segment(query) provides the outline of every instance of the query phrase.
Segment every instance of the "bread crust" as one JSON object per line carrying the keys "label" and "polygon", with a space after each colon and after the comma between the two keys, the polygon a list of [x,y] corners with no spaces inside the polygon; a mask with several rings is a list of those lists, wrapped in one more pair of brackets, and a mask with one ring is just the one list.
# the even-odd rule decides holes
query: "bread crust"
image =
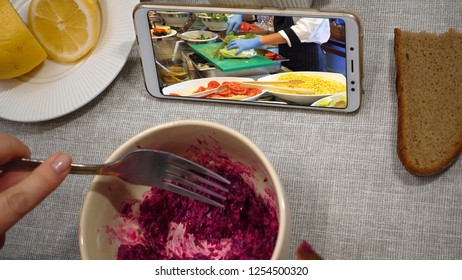
{"label": "bread crust", "polygon": [[[424,32],[416,33],[394,29],[394,45],[396,69],[396,89],[398,97],[398,117],[397,150],[400,161],[408,172],[417,176],[428,176],[436,174],[446,169],[458,159],[462,150],[462,87],[449,87],[447,91],[440,88],[447,85],[442,82],[438,85],[438,80],[432,72],[424,72],[432,70],[435,65],[425,68],[428,63],[437,65],[438,51],[432,48],[441,48],[441,44],[453,44],[449,40],[456,38],[462,42],[462,34],[454,30],[450,30],[440,36]],[[448,52],[449,58],[444,58],[449,61],[456,60],[454,64],[459,66],[453,79],[458,79],[454,85],[462,85],[462,56],[458,56],[457,50],[452,53]],[[444,75],[453,75],[447,71],[454,71],[448,64],[439,75],[445,79]],[[428,88],[421,90],[418,83],[426,84]],[[447,105],[443,106],[435,105],[435,100]],[[426,77],[430,80],[435,78],[436,82],[425,82]],[[416,44],[425,45],[426,48],[417,48]],[[431,44],[424,44],[424,40],[431,40]],[[460,44],[454,43],[454,48],[460,48]],[[425,76],[422,81],[418,75]]]}

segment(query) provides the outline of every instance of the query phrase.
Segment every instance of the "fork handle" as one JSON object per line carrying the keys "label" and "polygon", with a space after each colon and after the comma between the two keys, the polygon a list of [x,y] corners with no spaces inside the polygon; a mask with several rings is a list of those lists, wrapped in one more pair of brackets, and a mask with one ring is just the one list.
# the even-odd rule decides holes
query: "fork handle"
{"label": "fork handle", "polygon": [[[6,164],[7,165],[0,166],[0,171],[15,170],[33,170],[45,161],[40,160],[25,158],[16,158],[18,159],[13,159]],[[72,174],[93,175],[97,175],[102,173],[102,169],[105,165],[90,165],[76,164],[72,163],[70,173]]]}

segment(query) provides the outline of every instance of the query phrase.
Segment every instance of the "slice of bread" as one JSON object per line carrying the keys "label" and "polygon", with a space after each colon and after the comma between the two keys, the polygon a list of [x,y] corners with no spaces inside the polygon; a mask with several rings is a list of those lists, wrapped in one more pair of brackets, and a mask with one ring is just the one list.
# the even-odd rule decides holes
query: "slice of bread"
{"label": "slice of bread", "polygon": [[462,150],[462,34],[452,29],[440,35],[424,32],[412,32],[395,29],[395,40],[394,44],[396,64],[396,82],[398,98],[398,126],[397,145],[399,158],[404,166],[410,173],[420,176],[433,175],[443,170],[456,161]]}

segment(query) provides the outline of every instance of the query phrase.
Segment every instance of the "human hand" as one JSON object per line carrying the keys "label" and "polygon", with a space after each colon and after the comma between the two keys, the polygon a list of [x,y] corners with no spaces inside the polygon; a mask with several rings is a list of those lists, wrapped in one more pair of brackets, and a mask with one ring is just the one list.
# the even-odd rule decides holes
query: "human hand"
{"label": "human hand", "polygon": [[236,55],[245,50],[251,49],[259,47],[263,45],[260,40],[258,36],[254,38],[248,39],[241,39],[233,40],[229,43],[227,48],[228,50],[237,48],[239,50],[234,54]]}
{"label": "human hand", "polygon": [[226,32],[226,34],[230,34],[229,33],[232,29],[236,35],[237,33],[237,31],[241,26],[243,19],[244,16],[242,15],[237,14],[232,16],[228,19],[228,26]]}
{"label": "human hand", "polygon": [[57,153],[51,156],[41,165],[31,172],[8,171],[2,172],[1,166],[9,162],[11,159],[19,157],[30,157],[30,149],[15,137],[11,135],[0,134],[0,249],[3,247],[5,240],[5,233],[17,222],[49,195],[52,191],[58,187],[70,171],[71,158],[67,154],[61,153]]}

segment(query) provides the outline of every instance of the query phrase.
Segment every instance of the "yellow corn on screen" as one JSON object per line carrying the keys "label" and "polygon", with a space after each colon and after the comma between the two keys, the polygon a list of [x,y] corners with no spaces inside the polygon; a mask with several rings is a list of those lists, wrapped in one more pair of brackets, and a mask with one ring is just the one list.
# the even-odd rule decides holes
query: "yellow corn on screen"
{"label": "yellow corn on screen", "polygon": [[345,92],[346,88],[345,84],[339,82],[331,79],[315,75],[314,74],[289,73],[279,76],[279,80],[290,81],[302,81],[300,82],[292,83],[280,85],[280,87],[295,88],[304,88],[313,90],[317,94],[331,94]]}

